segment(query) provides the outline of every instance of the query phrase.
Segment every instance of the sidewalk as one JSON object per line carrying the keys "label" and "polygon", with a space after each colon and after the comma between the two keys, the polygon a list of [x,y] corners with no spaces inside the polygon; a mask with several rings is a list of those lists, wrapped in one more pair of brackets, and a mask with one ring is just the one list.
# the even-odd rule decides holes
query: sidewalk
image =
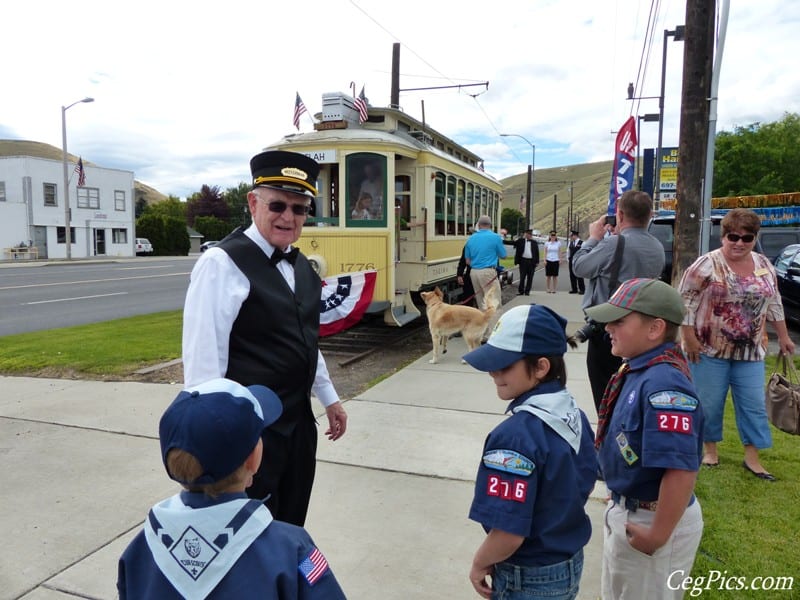
{"label": "sidewalk", "polygon": [[[485,436],[502,417],[506,403],[497,399],[491,377],[459,362],[465,349],[462,338],[453,338],[439,365],[428,364],[430,353],[345,404],[349,415],[347,436],[333,444],[320,435],[317,476],[306,526],[327,558],[349,598],[383,600],[477,598],[467,578],[472,556],[484,535],[480,526],[467,518],[475,474]],[[2,481],[0,525],[8,541],[0,547],[0,598],[23,598],[27,600],[65,600],[71,597],[115,599],[116,560],[138,530],[150,506],[179,489],[165,475],[158,451],[157,424],[162,412],[181,386],[1,377],[0,404],[0,477]],[[600,485],[587,505],[595,530],[586,552],[580,599],[599,598],[604,486]],[[595,426],[597,422],[585,368],[584,345],[567,353],[568,387]],[[567,330],[571,333],[583,323],[579,296],[560,292],[554,296],[535,290],[530,297],[517,297],[503,308],[533,301],[550,306],[570,321]],[[544,285],[541,275],[533,283],[538,289]]]}

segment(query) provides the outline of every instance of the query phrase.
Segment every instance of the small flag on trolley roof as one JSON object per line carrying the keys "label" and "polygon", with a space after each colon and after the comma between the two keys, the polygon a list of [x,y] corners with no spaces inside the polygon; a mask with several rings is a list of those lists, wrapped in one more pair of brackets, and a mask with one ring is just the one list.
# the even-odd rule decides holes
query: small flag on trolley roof
{"label": "small flag on trolley roof", "polygon": [[80,157],[78,162],[75,167],[74,172],[78,174],[78,178],[77,187],[81,187],[85,186],[85,173],[82,161],[82,157]]}
{"label": "small flag on trolley roof", "polygon": [[359,95],[355,99],[354,104],[359,114],[359,123],[361,124],[368,120],[368,110],[367,99],[366,99],[364,86],[362,86],[362,89]]}
{"label": "small flag on trolley roof", "polygon": [[293,123],[295,127],[299,130],[300,118],[302,114],[307,112],[307,109],[298,93],[296,93],[296,99],[293,118]]}

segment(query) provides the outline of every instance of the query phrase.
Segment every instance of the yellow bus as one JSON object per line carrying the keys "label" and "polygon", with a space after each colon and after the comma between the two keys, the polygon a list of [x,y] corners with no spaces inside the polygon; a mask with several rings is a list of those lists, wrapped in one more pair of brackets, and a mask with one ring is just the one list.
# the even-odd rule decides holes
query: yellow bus
{"label": "yellow bus", "polygon": [[439,286],[452,303],[461,291],[456,282],[456,269],[468,234],[480,215],[489,215],[497,228],[502,210],[502,187],[498,180],[484,172],[482,158],[425,124],[395,108],[368,107],[368,119],[361,123],[352,96],[342,93],[323,94],[323,111],[316,116],[315,131],[288,135],[266,148],[299,152],[314,158],[321,166],[314,206],[297,246],[310,259],[321,278],[373,269],[377,272],[375,290],[369,312],[383,312],[385,323],[399,327],[420,316],[416,303],[418,292]]}

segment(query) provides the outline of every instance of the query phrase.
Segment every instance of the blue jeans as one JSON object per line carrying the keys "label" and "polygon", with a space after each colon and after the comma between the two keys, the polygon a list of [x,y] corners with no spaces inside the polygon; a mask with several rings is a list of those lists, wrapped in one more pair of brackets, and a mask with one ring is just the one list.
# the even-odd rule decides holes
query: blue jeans
{"label": "blue jeans", "polygon": [[722,440],[724,407],[728,389],[730,388],[735,411],[736,422],[742,445],[752,445],[759,449],[772,447],[772,440],[765,405],[765,377],[764,362],[722,359],[712,358],[701,354],[699,363],[689,363],[693,381],[704,412],[705,422],[703,434],[703,442],[718,442]]}
{"label": "blue jeans", "polygon": [[539,567],[531,567],[519,566],[504,562],[496,565],[492,579],[492,600],[525,600],[539,598],[551,600],[573,600],[577,596],[583,565],[583,548],[568,560],[551,565]]}

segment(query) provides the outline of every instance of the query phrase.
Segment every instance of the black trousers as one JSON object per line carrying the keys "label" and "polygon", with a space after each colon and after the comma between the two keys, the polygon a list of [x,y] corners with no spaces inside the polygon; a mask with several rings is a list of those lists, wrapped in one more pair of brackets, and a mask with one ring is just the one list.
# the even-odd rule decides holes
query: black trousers
{"label": "black trousers", "polygon": [[536,264],[533,259],[523,258],[519,258],[519,274],[520,276],[518,290],[520,294],[530,294]]}
{"label": "black trousers", "polygon": [[259,469],[253,479],[253,484],[246,491],[249,498],[263,499],[274,519],[291,523],[300,526],[304,525],[315,475],[317,439],[317,423],[312,420],[304,420],[297,425],[288,437],[268,429],[262,434],[263,456]]}
{"label": "black trousers", "polygon": [[575,275],[573,271],[573,266],[572,259],[569,259],[568,264],[569,269],[570,287],[571,292],[579,292],[582,296],[585,292],[585,286],[583,278],[580,278]]}
{"label": "black trousers", "polygon": [[621,358],[611,354],[611,345],[609,335],[604,331],[599,331],[587,339],[587,370],[596,410],[599,412],[600,403],[606,386],[611,377],[619,368],[622,362]]}

